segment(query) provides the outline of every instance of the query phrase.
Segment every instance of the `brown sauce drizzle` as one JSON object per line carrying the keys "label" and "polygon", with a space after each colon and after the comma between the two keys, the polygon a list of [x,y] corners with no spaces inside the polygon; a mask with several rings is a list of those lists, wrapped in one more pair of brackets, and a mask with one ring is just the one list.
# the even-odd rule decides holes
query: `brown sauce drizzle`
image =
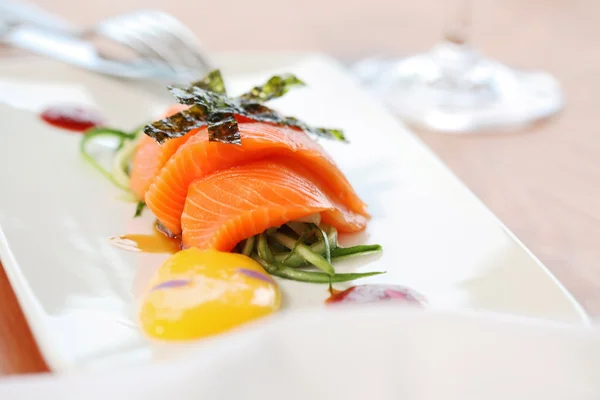
{"label": "brown sauce drizzle", "polygon": [[154,226],[153,233],[149,234],[128,234],[110,237],[109,239],[112,245],[124,250],[137,252],[158,253],[175,253],[181,250],[181,241],[179,237],[171,237],[162,231],[157,223]]}

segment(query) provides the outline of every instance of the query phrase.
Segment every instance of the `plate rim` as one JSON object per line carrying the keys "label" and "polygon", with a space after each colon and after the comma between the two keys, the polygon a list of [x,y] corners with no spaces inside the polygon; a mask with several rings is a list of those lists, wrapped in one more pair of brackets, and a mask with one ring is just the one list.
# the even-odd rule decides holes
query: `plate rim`
{"label": "plate rim", "polygon": [[[23,275],[20,265],[12,251],[0,222],[0,260],[12,289],[40,353],[46,364],[52,373],[59,374],[78,369],[76,364],[69,363],[65,358],[61,356],[49,335],[45,334],[45,326],[40,322],[44,319],[40,317],[42,313],[29,284]],[[436,163],[436,167],[444,169],[460,187],[462,191],[467,191],[479,205],[493,220],[536,264],[560,291],[563,296],[572,306],[579,319],[578,324],[585,326],[591,325],[591,319],[583,307],[575,297],[550,270],[504,223],[485,203],[482,199],[467,186],[418,135],[390,112],[383,102],[363,87],[360,87],[364,94],[389,116],[394,119],[397,125],[407,131],[432,161]],[[227,51],[216,53],[215,57],[276,57],[283,62],[292,63],[302,60],[319,60],[332,66],[340,73],[350,74],[343,63],[331,56],[321,52],[299,51],[278,52],[274,51]],[[9,67],[10,63],[26,62],[31,59],[44,59],[40,57],[19,54],[15,56],[0,57],[0,68]],[[78,68],[66,65],[65,68]],[[123,85],[129,84],[124,80]]]}

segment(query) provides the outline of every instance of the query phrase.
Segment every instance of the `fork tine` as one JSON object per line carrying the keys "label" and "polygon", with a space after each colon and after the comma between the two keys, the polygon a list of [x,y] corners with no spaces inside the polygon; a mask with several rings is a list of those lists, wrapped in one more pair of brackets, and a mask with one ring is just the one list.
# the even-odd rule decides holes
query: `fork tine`
{"label": "fork tine", "polygon": [[138,27],[138,38],[158,53],[171,64],[181,66],[186,66],[186,55],[187,51],[182,51],[174,41],[176,37],[175,33],[168,27],[163,26],[153,15],[145,15],[140,18],[141,23]]}
{"label": "fork tine", "polygon": [[175,70],[172,65],[151,47],[147,45],[144,41],[139,40],[136,27],[131,24],[136,21],[123,17],[117,17],[102,22],[93,27],[91,31],[84,32],[87,35],[93,34],[98,35],[125,46],[137,53],[141,57],[149,62],[162,64],[168,66],[171,70]]}
{"label": "fork tine", "polygon": [[[209,61],[208,55],[203,51],[201,44],[197,37],[188,27],[172,16],[162,12],[157,13],[158,20],[161,24],[161,26],[168,26],[173,27],[168,30],[172,33],[174,40],[180,43],[186,51],[193,56],[194,60],[205,68],[208,69],[212,69],[212,65]],[[175,32],[175,25],[177,28],[177,34],[173,33]]]}
{"label": "fork tine", "polygon": [[174,18],[162,13],[156,13],[155,15],[145,15],[145,28],[154,35],[154,40],[149,39],[145,42],[174,63],[178,63],[181,67],[186,67],[193,70],[201,69],[206,70],[210,69],[210,64],[208,63],[206,55],[202,54],[199,44],[194,35],[185,28]]}
{"label": "fork tine", "polygon": [[205,74],[211,67],[208,57],[202,50],[198,40],[191,30],[174,17],[163,12],[150,10],[142,10],[104,20],[94,27],[93,32],[99,35],[126,46],[135,51],[143,58],[167,65],[172,69],[183,75],[193,75],[197,77],[199,68]]}

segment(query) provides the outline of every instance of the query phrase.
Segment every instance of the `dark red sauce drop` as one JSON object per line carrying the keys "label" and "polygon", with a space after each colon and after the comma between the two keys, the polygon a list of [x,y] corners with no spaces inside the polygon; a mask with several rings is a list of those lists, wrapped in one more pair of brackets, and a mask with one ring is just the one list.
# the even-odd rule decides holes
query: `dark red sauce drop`
{"label": "dark red sauce drop", "polygon": [[80,106],[66,105],[59,106],[55,106],[45,109],[40,116],[42,120],[56,127],[73,131],[82,132],[88,129],[102,124],[102,118],[97,112]]}
{"label": "dark red sauce drop", "polygon": [[342,291],[332,290],[331,296],[325,302],[329,304],[350,303],[361,304],[379,302],[395,301],[413,305],[423,306],[425,303],[425,298],[420,294],[413,290],[400,285],[378,284],[365,284],[351,287]]}

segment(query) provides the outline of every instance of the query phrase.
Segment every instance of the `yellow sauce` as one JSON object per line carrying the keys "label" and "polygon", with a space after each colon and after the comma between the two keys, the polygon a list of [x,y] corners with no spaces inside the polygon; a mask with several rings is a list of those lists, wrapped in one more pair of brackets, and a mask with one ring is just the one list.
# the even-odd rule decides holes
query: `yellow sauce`
{"label": "yellow sauce", "polygon": [[140,320],[142,328],[146,334],[153,338],[169,340],[184,340],[195,339],[222,333],[240,325],[271,314],[280,308],[281,294],[276,284],[260,265],[250,258],[240,254],[219,252],[214,250],[201,250],[193,248],[180,251],[167,260],[151,281],[140,310]]}

